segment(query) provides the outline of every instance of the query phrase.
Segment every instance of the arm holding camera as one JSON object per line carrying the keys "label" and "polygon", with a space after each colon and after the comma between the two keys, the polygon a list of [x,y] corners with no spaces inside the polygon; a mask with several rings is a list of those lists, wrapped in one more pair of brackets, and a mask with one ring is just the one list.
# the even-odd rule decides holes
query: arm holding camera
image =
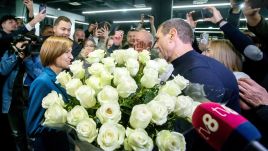
{"label": "arm holding camera", "polygon": [[[19,60],[19,58],[24,59],[25,56],[23,52],[23,48],[24,50],[25,48],[24,44],[28,42],[23,41],[25,42],[18,42],[14,45],[13,46],[14,49],[13,53],[10,51],[6,51],[1,59],[0,66],[0,75],[7,75],[11,72],[18,62]],[[15,50],[16,53],[14,53]]]}
{"label": "arm holding camera", "polygon": [[261,50],[257,47],[254,44],[251,39],[244,34],[238,29],[233,26],[227,22],[223,20],[223,17],[222,17],[220,12],[214,7],[208,7],[209,10],[213,13],[213,17],[206,19],[218,25],[225,35],[231,42],[237,50],[251,60],[258,61],[259,61],[263,59],[263,54]]}

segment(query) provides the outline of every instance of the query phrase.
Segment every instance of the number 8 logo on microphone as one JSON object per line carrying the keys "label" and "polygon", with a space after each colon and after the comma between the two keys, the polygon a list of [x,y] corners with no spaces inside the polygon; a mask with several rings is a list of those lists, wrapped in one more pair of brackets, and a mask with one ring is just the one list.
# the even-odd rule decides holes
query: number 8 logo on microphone
{"label": "number 8 logo on microphone", "polygon": [[204,125],[212,132],[216,132],[218,130],[219,126],[218,122],[214,119],[212,118],[210,114],[204,114],[202,118]]}

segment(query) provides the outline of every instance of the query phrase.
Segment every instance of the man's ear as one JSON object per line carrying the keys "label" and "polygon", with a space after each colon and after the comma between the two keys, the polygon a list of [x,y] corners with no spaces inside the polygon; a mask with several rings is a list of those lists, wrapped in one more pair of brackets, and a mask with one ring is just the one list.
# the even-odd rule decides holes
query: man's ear
{"label": "man's ear", "polygon": [[170,38],[170,40],[173,40],[176,36],[177,34],[177,30],[175,28],[171,28],[169,32]]}

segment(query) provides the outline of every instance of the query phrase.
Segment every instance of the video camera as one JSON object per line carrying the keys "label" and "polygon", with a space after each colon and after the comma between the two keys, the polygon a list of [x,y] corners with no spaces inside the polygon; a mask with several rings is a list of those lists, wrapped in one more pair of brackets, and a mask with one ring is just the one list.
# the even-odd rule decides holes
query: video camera
{"label": "video camera", "polygon": [[[27,54],[25,55],[28,55],[32,53],[38,53],[40,50],[41,46],[43,42],[43,38],[41,38],[33,34],[19,34],[15,36],[14,35],[11,45],[14,46],[19,42],[29,41],[28,42],[28,43],[23,46],[25,46],[27,47],[23,50],[21,50]],[[18,50],[21,51],[18,49],[13,51],[17,52],[16,51]]]}

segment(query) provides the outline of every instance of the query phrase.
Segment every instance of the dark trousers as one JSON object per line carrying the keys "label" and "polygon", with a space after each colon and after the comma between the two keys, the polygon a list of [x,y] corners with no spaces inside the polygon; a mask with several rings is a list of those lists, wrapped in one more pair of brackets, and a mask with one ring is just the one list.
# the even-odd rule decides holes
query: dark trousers
{"label": "dark trousers", "polygon": [[26,124],[25,126],[27,112],[27,108],[26,107],[22,107],[12,106],[11,104],[11,107],[7,116],[11,131],[11,134],[14,140],[16,148],[17,151],[27,151],[31,150],[30,143],[31,145],[31,141],[32,140],[28,139],[26,132]]}

